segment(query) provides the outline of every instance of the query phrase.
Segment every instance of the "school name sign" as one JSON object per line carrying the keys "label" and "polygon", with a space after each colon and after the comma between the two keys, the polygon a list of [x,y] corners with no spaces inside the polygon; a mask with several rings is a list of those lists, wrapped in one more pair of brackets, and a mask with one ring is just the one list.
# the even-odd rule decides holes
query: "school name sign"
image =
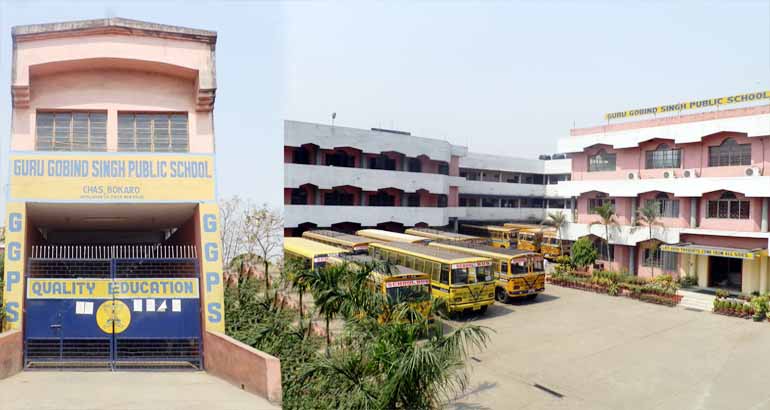
{"label": "school name sign", "polygon": [[98,154],[94,155],[40,154],[12,154],[9,167],[11,200],[95,201],[126,202],[143,201],[208,201],[215,199],[214,159],[210,155],[166,155]]}
{"label": "school name sign", "polygon": [[735,95],[710,99],[690,101],[651,107],[635,109],[605,114],[605,119],[609,120],[635,117],[639,116],[677,112],[688,110],[715,107],[726,105],[745,103],[764,100],[770,100],[770,91],[759,91],[755,92]]}

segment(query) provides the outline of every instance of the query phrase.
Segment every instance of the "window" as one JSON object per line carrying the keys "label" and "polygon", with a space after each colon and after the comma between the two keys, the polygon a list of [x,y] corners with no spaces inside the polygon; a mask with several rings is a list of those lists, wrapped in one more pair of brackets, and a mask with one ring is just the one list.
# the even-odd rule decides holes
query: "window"
{"label": "window", "polygon": [[306,205],[308,200],[307,190],[303,189],[292,189],[291,194],[291,205]]}
{"label": "window", "polygon": [[369,158],[369,169],[393,170],[397,169],[396,168],[396,161],[384,155],[381,155],[373,158]]}
{"label": "window", "polygon": [[588,214],[597,214],[596,209],[602,207],[606,203],[610,203],[613,208],[615,207],[615,199],[609,199],[605,197],[598,197],[596,198],[589,198],[588,209]]}
{"label": "window", "polygon": [[384,192],[381,191],[375,194],[371,194],[369,197],[369,206],[395,206],[395,197]]}
{"label": "window", "polygon": [[524,274],[528,272],[526,259],[522,258],[518,258],[520,259],[516,259],[512,260],[511,265],[511,274]]}
{"label": "window", "polygon": [[447,207],[448,205],[448,199],[447,195],[443,194],[438,194],[437,199],[437,206],[441,208]]}
{"label": "window", "polygon": [[94,112],[38,112],[36,116],[36,150],[41,151],[106,151],[106,126],[107,114]]}
{"label": "window", "polygon": [[354,196],[352,193],[348,193],[340,191],[332,191],[324,194],[324,205],[339,205],[350,206],[354,205]]}
{"label": "window", "polygon": [[409,172],[422,172],[422,164],[420,160],[416,158],[409,158],[407,163],[407,167]]}
{"label": "window", "polygon": [[336,151],[331,153],[327,153],[325,156],[326,166],[348,167],[355,167],[355,157],[347,154],[345,151]]}
{"label": "window", "polygon": [[609,249],[609,253],[608,255],[607,243],[604,239],[599,239],[594,242],[594,245],[597,249],[598,254],[596,259],[606,261],[614,260],[614,245],[610,244]]}
{"label": "window", "polygon": [[729,138],[724,140],[721,145],[709,147],[709,167],[728,166],[751,165],[751,144],[738,144],[733,138]]}
{"label": "window", "polygon": [[668,252],[664,252],[659,248],[654,249],[650,248],[645,248],[642,263],[643,266],[661,268],[668,271],[673,271],[677,269],[677,264],[678,260],[676,254]]}
{"label": "window", "polygon": [[679,208],[680,200],[673,200],[669,199],[668,195],[664,193],[659,193],[654,200],[647,200],[646,205],[651,205],[655,207],[658,211],[658,215],[661,217],[679,218]]}
{"label": "window", "polygon": [[501,199],[501,207],[508,208],[514,208],[518,207],[518,203],[516,199]]}
{"label": "window", "polygon": [[449,164],[442,162],[438,164],[438,173],[441,174],[445,175],[449,175]]}
{"label": "window", "polygon": [[187,114],[133,114],[121,113],[118,117],[118,151],[148,152],[189,152],[188,123]]}
{"label": "window", "polygon": [[592,156],[589,156],[588,161],[588,172],[614,171],[616,168],[616,154],[612,153],[607,153],[603,150],[601,150]]}
{"label": "window", "polygon": [[440,283],[448,285],[449,283],[449,269],[448,265],[443,265],[441,266],[440,275]]}
{"label": "window", "polygon": [[293,163],[298,164],[310,164],[310,155],[307,149],[301,147],[293,149]]}
{"label": "window", "polygon": [[482,207],[497,207],[497,200],[494,198],[483,198],[481,199],[482,203]]}
{"label": "window", "polygon": [[412,207],[420,207],[420,198],[419,194],[414,193],[416,194],[407,194],[407,206]]}
{"label": "window", "polygon": [[734,193],[730,192],[724,192],[718,200],[712,200],[708,201],[707,218],[730,219],[748,219],[750,215],[750,202],[746,199],[738,199]]}
{"label": "window", "polygon": [[649,169],[672,168],[679,168],[681,165],[681,149],[670,148],[667,144],[661,144],[653,151],[646,151],[646,168]]}

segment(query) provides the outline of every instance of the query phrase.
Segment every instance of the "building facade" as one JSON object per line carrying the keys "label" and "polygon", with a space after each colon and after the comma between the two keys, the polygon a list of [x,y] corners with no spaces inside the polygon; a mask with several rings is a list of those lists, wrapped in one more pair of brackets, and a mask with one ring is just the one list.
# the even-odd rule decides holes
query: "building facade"
{"label": "building facade", "polygon": [[[559,141],[559,151],[568,153],[572,160],[572,179],[554,187],[561,196],[575,197],[575,220],[566,228],[565,237],[574,240],[589,234],[600,245],[606,236],[594,209],[608,201],[614,206],[617,224],[610,228],[610,256],[602,245],[601,258],[609,267],[642,276],[669,273],[676,277],[688,275],[697,277],[699,286],[746,292],[766,292],[768,288],[768,200],[770,193],[770,106],[760,106],[653,119],[571,130],[570,136]],[[646,205],[658,209],[660,226],[654,226],[651,239],[649,227],[637,223],[638,210]]]}
{"label": "building facade", "polygon": [[368,130],[293,121],[285,121],[284,170],[284,194],[286,235],[298,235],[305,229],[326,228],[348,231],[369,227],[397,230],[412,226],[442,226],[453,225],[460,221],[501,221],[542,220],[549,208],[570,210],[569,198],[562,198],[552,189],[555,183],[569,179],[570,159],[533,160],[469,153],[466,147],[451,144],[442,140],[417,137],[405,132],[379,129]]}
{"label": "building facade", "polygon": [[215,64],[216,32],[115,18],[13,27],[12,120],[7,197],[5,272],[5,328],[24,331],[25,363],[94,361],[112,366],[161,360],[183,362],[202,367],[203,336],[208,332],[224,332],[224,309],[215,179],[213,107],[216,89]]}

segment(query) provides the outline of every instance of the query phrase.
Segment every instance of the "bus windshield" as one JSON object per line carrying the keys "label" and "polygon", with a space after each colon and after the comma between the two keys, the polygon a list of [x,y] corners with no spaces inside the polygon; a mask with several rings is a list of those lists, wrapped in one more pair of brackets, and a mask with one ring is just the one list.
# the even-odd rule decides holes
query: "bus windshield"
{"label": "bus windshield", "polygon": [[462,284],[470,284],[480,282],[492,281],[492,266],[480,266],[475,268],[475,273],[470,273],[468,268],[458,269],[453,269],[451,279],[453,285]]}
{"label": "bus windshield", "polygon": [[533,259],[532,264],[533,271],[537,272],[542,271],[544,270],[543,259],[539,258],[535,259]]}
{"label": "bus windshield", "polygon": [[426,301],[430,299],[430,290],[429,285],[414,285],[410,286],[404,286],[387,288],[387,295],[393,303],[409,303]]}
{"label": "bus windshield", "polygon": [[528,272],[527,267],[527,262],[525,258],[519,258],[512,261],[510,267],[511,265],[511,274],[524,274]]}

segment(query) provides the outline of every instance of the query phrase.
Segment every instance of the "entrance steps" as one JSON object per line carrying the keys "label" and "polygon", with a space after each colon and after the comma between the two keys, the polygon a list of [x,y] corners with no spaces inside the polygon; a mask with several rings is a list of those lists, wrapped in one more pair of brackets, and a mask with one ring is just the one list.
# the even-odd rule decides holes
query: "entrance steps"
{"label": "entrance steps", "polygon": [[680,290],[676,293],[683,296],[678,306],[684,308],[706,311],[711,312],[713,309],[713,302],[715,299],[714,295],[688,290]]}

